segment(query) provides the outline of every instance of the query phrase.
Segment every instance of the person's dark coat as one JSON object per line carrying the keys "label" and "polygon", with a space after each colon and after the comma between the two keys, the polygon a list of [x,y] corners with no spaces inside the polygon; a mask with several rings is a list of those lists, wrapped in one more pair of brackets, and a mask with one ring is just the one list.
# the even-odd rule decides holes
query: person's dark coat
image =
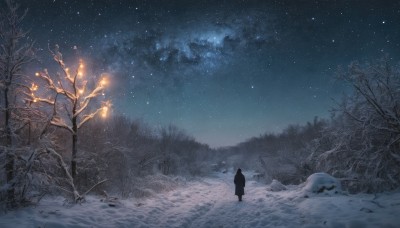
{"label": "person's dark coat", "polygon": [[241,173],[241,169],[238,169],[236,174],[234,178],[235,188],[235,195],[242,196],[240,195],[244,195],[245,179],[244,175]]}

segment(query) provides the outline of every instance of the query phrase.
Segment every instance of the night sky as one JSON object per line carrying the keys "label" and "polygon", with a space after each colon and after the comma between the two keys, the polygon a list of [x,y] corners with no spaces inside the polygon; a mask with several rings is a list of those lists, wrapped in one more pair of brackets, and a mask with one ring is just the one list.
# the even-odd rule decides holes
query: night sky
{"label": "night sky", "polygon": [[316,116],[328,118],[330,109],[347,88],[334,77],[339,65],[346,67],[353,60],[365,61],[377,59],[387,55],[398,63],[400,52],[400,1],[394,1],[244,1],[216,1],[191,0],[181,1],[63,0],[25,0],[20,2],[23,8],[30,8],[24,23],[24,29],[30,29],[30,37],[36,41],[38,61],[34,67],[43,68],[51,65],[48,47],[58,44],[67,61],[74,62],[77,54],[87,62],[93,74],[110,73],[111,86],[105,95],[112,100],[114,113],[121,113],[133,119],[141,119],[156,129],[169,124],[176,125],[198,140],[213,147],[233,145],[252,137],[268,132],[279,132],[290,124],[302,124],[312,120]]}

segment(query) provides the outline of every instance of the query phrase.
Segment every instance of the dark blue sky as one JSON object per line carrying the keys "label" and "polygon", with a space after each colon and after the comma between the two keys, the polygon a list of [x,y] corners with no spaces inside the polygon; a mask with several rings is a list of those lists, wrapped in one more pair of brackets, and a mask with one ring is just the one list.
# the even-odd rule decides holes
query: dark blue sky
{"label": "dark blue sky", "polygon": [[112,74],[112,86],[106,93],[114,103],[113,110],[135,119],[140,118],[155,128],[172,123],[184,129],[198,140],[214,147],[232,145],[266,132],[278,132],[290,124],[303,123],[312,120],[314,116],[329,117],[329,110],[334,104],[331,98],[338,99],[346,88],[333,77],[339,64],[346,67],[352,60],[366,61],[376,59],[388,54],[396,63],[399,59],[400,47],[400,5],[399,1],[203,1],[142,1],[102,0],[82,1],[66,0],[25,0],[20,3],[29,9],[25,22],[25,27],[31,29],[30,36],[37,41],[38,55],[42,60],[38,65],[45,68],[49,63],[48,45],[59,44],[66,58],[71,60],[74,45],[96,75],[105,72]]}

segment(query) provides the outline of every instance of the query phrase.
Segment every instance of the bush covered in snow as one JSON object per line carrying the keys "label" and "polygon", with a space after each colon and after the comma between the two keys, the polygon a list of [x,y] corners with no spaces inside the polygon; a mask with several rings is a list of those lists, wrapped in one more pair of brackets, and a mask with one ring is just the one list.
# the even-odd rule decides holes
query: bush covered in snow
{"label": "bush covered in snow", "polygon": [[319,193],[340,193],[341,191],[341,185],[339,181],[335,178],[328,174],[324,173],[314,173],[308,177],[303,188],[306,192]]}
{"label": "bush covered in snow", "polygon": [[267,190],[270,191],[276,192],[280,191],[287,190],[287,187],[277,180],[274,179],[267,187]]}

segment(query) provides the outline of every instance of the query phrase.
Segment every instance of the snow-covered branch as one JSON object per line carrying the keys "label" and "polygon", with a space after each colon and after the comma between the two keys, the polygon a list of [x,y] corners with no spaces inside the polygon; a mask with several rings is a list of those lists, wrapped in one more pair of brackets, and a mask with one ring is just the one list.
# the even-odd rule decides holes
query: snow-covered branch
{"label": "snow-covered branch", "polygon": [[85,96],[83,100],[80,105],[80,108],[75,112],[74,117],[78,116],[79,115],[86,109],[90,102],[92,98],[99,96],[104,89],[105,88],[101,85],[100,85],[96,87],[89,95]]}
{"label": "snow-covered branch", "polygon": [[46,150],[57,158],[64,172],[67,177],[68,183],[69,185],[72,189],[71,193],[73,194],[74,200],[76,202],[77,202],[83,199],[83,198],[79,193],[74,183],[74,179],[71,175],[69,171],[68,166],[64,161],[63,157],[57,152],[52,148],[46,148]]}
{"label": "snow-covered branch", "polygon": [[104,109],[103,107],[98,109],[94,112],[89,114],[84,116],[84,117],[78,125],[77,128],[79,129],[87,122],[96,116],[99,112],[103,110]]}
{"label": "snow-covered branch", "polygon": [[73,129],[69,126],[68,125],[63,119],[57,116],[54,116],[50,122],[52,125],[63,128],[69,131],[73,134],[76,134]]}

